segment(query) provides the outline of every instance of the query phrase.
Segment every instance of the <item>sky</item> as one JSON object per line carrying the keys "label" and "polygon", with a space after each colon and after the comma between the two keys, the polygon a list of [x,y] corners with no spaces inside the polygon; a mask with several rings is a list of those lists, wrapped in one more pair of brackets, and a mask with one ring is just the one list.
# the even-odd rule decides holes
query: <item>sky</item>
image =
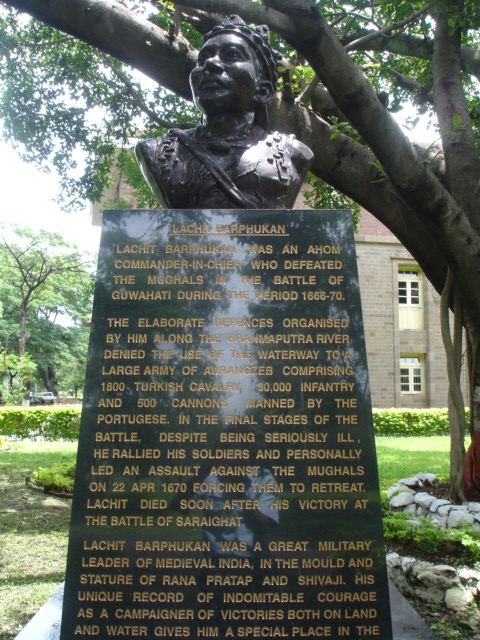
{"label": "sky", "polygon": [[58,177],[54,172],[48,173],[43,173],[32,164],[22,162],[16,151],[8,143],[0,142],[0,176],[1,188],[0,211],[0,223],[15,223],[22,227],[29,227],[35,230],[43,229],[60,233],[66,241],[76,244],[80,250],[94,252],[98,251],[100,235],[100,228],[91,226],[90,215],[90,205],[86,205],[82,211],[64,212],[55,201],[59,191],[59,182]]}

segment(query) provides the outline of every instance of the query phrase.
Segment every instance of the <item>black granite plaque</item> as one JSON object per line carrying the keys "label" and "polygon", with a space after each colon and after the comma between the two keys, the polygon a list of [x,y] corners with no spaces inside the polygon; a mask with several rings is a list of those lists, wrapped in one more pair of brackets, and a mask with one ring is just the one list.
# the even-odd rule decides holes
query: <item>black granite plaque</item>
{"label": "black granite plaque", "polygon": [[347,211],[197,211],[108,211],[104,213],[73,506],[61,640],[125,638],[307,638],[392,639],[369,386],[351,217]]}

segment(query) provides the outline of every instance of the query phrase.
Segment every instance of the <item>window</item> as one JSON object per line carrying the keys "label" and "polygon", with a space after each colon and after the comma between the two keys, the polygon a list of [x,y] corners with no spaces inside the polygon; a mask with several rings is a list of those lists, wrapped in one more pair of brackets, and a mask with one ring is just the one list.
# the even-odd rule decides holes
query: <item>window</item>
{"label": "window", "polygon": [[422,287],[422,275],[421,270],[417,268],[399,267],[398,272],[398,293],[399,315],[399,329],[423,329],[423,310]]}
{"label": "window", "polygon": [[400,356],[400,386],[402,394],[418,394],[423,392],[423,361],[421,356],[413,355]]}

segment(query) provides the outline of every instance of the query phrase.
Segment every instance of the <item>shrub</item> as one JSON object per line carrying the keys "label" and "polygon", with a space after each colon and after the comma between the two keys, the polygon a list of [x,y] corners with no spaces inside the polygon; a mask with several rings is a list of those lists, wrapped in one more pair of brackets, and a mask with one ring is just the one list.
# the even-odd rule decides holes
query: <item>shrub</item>
{"label": "shrub", "polygon": [[[3,407],[0,411],[0,435],[21,439],[26,438],[42,438],[49,441],[60,440],[74,440],[78,439],[81,411],[73,408],[32,408],[28,409]],[[373,409],[373,422],[375,435],[382,436],[432,436],[449,434],[447,409]],[[468,409],[466,409],[466,422],[468,419]]]}
{"label": "shrub", "polygon": [[1,408],[0,413],[0,435],[21,439],[31,439],[40,438],[48,441],[67,440],[78,440],[81,410],[72,408]]}
{"label": "shrub", "polygon": [[59,463],[48,468],[41,467],[32,473],[32,478],[36,485],[42,486],[47,490],[52,490],[58,492],[66,492],[71,493],[73,490],[76,464],[69,461],[68,463]]}
{"label": "shrub", "polygon": [[480,536],[471,525],[465,525],[461,528],[450,529],[438,528],[429,518],[420,518],[418,523],[410,522],[410,514],[400,513],[391,513],[383,518],[384,533],[386,542],[391,543],[403,548],[408,553],[421,556],[436,556],[440,562],[448,556],[454,556],[467,564],[480,562]]}
{"label": "shrub", "polygon": [[[448,409],[373,409],[373,422],[375,435],[382,436],[426,436],[449,435],[448,414]],[[468,420],[468,408],[465,412],[466,423]]]}

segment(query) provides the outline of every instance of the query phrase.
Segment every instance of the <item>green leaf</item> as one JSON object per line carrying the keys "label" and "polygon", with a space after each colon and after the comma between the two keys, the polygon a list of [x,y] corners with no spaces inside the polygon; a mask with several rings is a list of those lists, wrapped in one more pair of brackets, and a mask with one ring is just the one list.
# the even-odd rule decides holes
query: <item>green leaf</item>
{"label": "green leaf", "polygon": [[458,128],[462,126],[462,118],[460,114],[454,113],[452,118],[453,126],[456,128]]}

